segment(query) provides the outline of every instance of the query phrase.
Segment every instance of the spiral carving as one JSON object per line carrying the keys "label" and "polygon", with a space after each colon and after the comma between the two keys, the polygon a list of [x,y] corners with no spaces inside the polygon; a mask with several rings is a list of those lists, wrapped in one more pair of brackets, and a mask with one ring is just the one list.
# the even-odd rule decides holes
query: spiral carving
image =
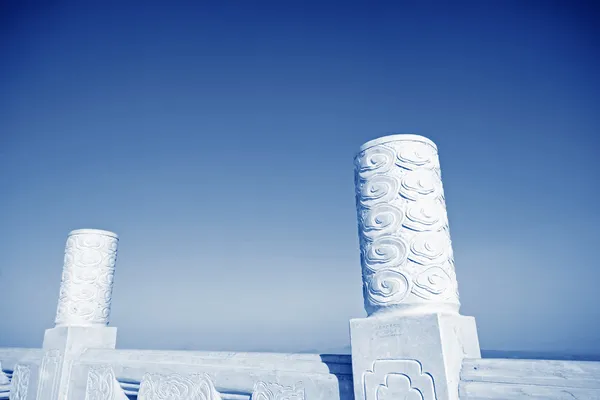
{"label": "spiral carving", "polygon": [[251,400],[305,400],[305,393],[301,382],[292,386],[285,386],[274,383],[259,381],[254,386]]}
{"label": "spiral carving", "polygon": [[397,161],[398,165],[406,169],[411,170],[422,168],[429,169],[435,169],[439,168],[439,161],[436,149],[428,143],[413,141],[410,146],[403,146],[397,149]]}
{"label": "spiral carving", "polygon": [[213,382],[207,374],[195,374],[190,376],[177,374],[164,375],[160,374],[147,373],[143,376],[140,387],[138,398],[145,400],[221,400],[221,396],[215,388]]}
{"label": "spiral carving", "polygon": [[389,202],[393,200],[397,195],[400,185],[398,181],[395,177],[380,175],[372,178],[360,185],[360,193],[358,194],[362,207],[369,208],[377,204]]}
{"label": "spiral carving", "polygon": [[448,222],[446,218],[445,208],[444,204],[438,199],[422,199],[421,201],[413,203],[407,206],[406,215],[405,226],[416,231],[438,231],[446,226]]}
{"label": "spiral carving", "polygon": [[403,175],[400,189],[400,193],[406,198],[410,200],[418,200],[425,197],[429,197],[429,199],[437,198],[441,193],[442,190],[441,185],[441,181],[435,171],[426,169],[421,169],[407,172]]}
{"label": "spiral carving", "polygon": [[402,308],[419,307],[425,304],[451,305],[443,310],[458,310],[460,304],[454,271],[454,264],[437,149],[433,143],[425,138],[413,135],[395,135],[378,139],[363,145],[355,160],[356,199],[363,273],[365,307],[369,315],[389,307]]}
{"label": "spiral carving", "polygon": [[392,233],[398,230],[401,225],[404,218],[403,212],[399,209],[391,205],[384,204],[371,209],[367,210],[362,221],[362,228],[364,237],[371,240],[382,235]]}
{"label": "spiral carving", "polygon": [[430,299],[435,298],[441,295],[451,294],[453,293],[448,293],[453,289],[452,280],[448,273],[438,266],[434,266],[422,272],[415,280],[415,294],[425,299]]}
{"label": "spiral carving", "polygon": [[363,262],[365,267],[372,272],[376,272],[381,269],[392,267],[400,267],[406,262],[408,254],[408,249],[403,241],[393,236],[383,236],[376,239],[372,242],[366,245],[363,249]]}
{"label": "spiral carving", "polygon": [[385,305],[389,303],[393,303],[402,302],[411,290],[411,283],[406,275],[397,270],[387,269],[389,270],[381,270],[369,276],[365,284],[367,289],[367,296],[372,303],[379,305]]}
{"label": "spiral carving", "polygon": [[91,368],[88,373],[85,400],[96,400],[113,399],[114,395],[114,387],[116,382],[117,382],[112,368],[105,366],[96,366]]}
{"label": "spiral carving", "polygon": [[425,232],[415,236],[410,246],[411,252],[409,258],[414,261],[421,264],[426,265],[432,262],[439,262],[449,258],[447,253],[449,245],[449,239],[444,232]]}
{"label": "spiral carving", "polygon": [[57,326],[92,326],[108,324],[111,302],[114,273],[117,252],[118,238],[114,233],[98,230],[79,230],[71,232],[66,244],[61,286],[59,293],[59,300],[55,322]]}
{"label": "spiral carving", "polygon": [[395,162],[395,155],[393,150],[385,147],[374,147],[363,151],[357,159],[357,172],[360,179],[367,179],[376,174],[386,172],[392,168]]}

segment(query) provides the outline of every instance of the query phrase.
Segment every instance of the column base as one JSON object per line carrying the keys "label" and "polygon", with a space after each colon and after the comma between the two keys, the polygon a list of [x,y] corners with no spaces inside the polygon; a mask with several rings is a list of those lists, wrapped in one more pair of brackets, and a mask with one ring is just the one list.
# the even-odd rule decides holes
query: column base
{"label": "column base", "polygon": [[105,327],[107,326],[94,327],[60,326],[45,330],[43,345],[44,350],[56,349],[64,353],[65,352],[81,351],[87,348],[92,348],[113,349],[116,347],[117,327]]}
{"label": "column base", "polygon": [[36,400],[61,400],[68,399],[68,392],[71,372],[73,363],[86,348],[114,349],[116,345],[117,327],[74,327],[62,326],[46,330],[43,343],[44,357],[40,366]]}
{"label": "column base", "polygon": [[473,317],[449,314],[433,313],[434,314],[401,316],[391,315],[374,316],[350,320],[350,327],[355,400],[374,400],[386,398],[404,398],[428,400],[458,400],[458,389],[463,358],[481,358],[475,321]]}

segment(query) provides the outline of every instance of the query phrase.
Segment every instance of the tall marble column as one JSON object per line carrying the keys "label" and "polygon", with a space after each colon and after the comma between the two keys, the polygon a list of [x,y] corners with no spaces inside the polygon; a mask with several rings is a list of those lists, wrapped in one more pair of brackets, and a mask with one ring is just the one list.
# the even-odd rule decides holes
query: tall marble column
{"label": "tall marble column", "polygon": [[437,147],[430,139],[416,135],[391,135],[366,142],[355,157],[355,180],[364,302],[368,317],[350,320],[355,396],[356,400],[375,400],[385,398],[411,398],[427,400],[458,400],[459,375],[464,357],[480,358],[480,352],[474,318],[459,315],[460,304]]}
{"label": "tall marble column", "polygon": [[45,331],[43,344],[44,356],[39,371],[39,377],[36,389],[36,400],[59,400],[75,398],[83,398],[77,386],[78,382],[72,379],[74,365],[84,350],[90,348],[114,349],[116,345],[117,328],[108,326],[110,316],[113,280],[117,253],[118,237],[115,233],[92,229],[83,229],[70,232],[67,238],[58,304],[54,327]]}
{"label": "tall marble column", "polygon": [[396,135],[370,141],[363,145],[355,159],[356,202],[357,206],[365,307],[369,315],[381,313],[410,314],[425,312],[437,312],[458,313],[460,306],[440,168],[436,145],[428,139],[414,135]]}

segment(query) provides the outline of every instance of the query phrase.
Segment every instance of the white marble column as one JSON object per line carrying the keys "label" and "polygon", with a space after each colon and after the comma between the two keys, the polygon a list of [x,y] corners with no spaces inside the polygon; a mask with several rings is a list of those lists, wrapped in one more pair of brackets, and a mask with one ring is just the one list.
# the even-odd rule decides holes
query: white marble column
{"label": "white marble column", "polygon": [[436,144],[428,139],[417,135],[394,135],[377,139],[364,144],[355,158],[355,181],[365,308],[369,315],[382,313],[409,314],[428,312],[458,313],[460,306],[440,168]]}
{"label": "white marble column", "polygon": [[117,328],[108,326],[110,312],[114,272],[117,254],[118,236],[114,233],[102,230],[90,229],[79,229],[69,233],[66,244],[60,292],[54,328],[45,330],[43,346],[44,356],[38,372],[39,377],[35,389],[35,400],[61,400],[74,398],[79,399],[85,397],[85,383],[71,378],[75,370],[76,377],[80,368],[76,364],[82,352],[89,348],[104,349],[114,349],[116,345]]}
{"label": "white marble column", "polygon": [[355,159],[356,198],[360,244],[364,302],[368,317],[350,320],[350,324],[355,395],[356,400],[375,400],[385,398],[412,398],[426,400],[458,400],[459,376],[463,358],[480,358],[480,352],[474,318],[459,315],[460,304],[438,155],[436,145],[425,137],[414,135],[392,135],[367,142],[360,149]]}
{"label": "white marble column", "polygon": [[88,229],[82,229],[69,232],[66,244],[61,286],[55,323],[57,327],[62,326],[106,326],[109,320],[113,282],[118,243],[118,236],[114,233],[102,230]]}

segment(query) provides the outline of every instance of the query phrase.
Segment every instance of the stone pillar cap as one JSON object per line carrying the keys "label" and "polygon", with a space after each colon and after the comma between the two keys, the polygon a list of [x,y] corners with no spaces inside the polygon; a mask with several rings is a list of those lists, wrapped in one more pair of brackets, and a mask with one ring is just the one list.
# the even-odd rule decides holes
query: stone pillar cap
{"label": "stone pillar cap", "polygon": [[79,234],[95,234],[109,236],[118,239],[118,235],[116,233],[109,231],[97,229],[77,229],[70,232],[69,232],[68,236]]}
{"label": "stone pillar cap", "polygon": [[436,144],[431,140],[423,136],[418,135],[414,134],[394,134],[392,135],[384,136],[369,141],[365,143],[360,147],[359,152],[361,152],[371,147],[389,142],[395,141],[406,140],[411,140],[424,142],[430,145],[437,150]]}

